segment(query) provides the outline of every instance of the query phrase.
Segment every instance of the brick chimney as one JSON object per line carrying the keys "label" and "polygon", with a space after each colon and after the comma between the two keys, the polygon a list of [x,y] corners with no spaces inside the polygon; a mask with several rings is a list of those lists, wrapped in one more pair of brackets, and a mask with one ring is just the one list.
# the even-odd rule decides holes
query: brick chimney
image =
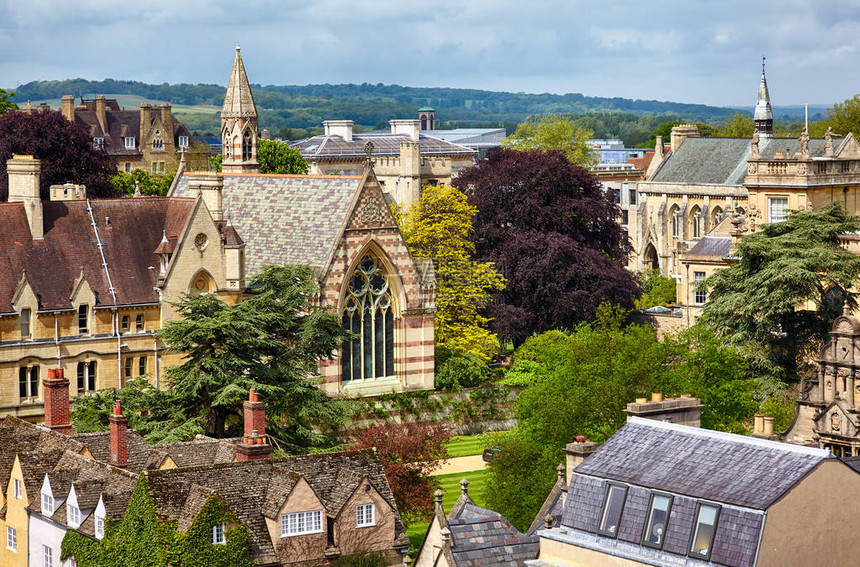
{"label": "brick chimney", "polygon": [[243,403],[244,415],[244,435],[241,443],[237,445],[237,452],[236,461],[260,460],[270,458],[273,448],[268,444],[265,429],[265,404],[259,401],[258,393],[252,388],[249,393],[249,400]]}
{"label": "brick chimney", "polygon": [[69,435],[75,433],[70,421],[69,392],[69,381],[64,378],[64,372],[62,368],[54,369],[48,369],[48,376],[43,382],[43,392],[45,416],[45,426],[57,432]]}
{"label": "brick chimney", "polygon": [[41,163],[31,155],[13,155],[12,159],[7,161],[8,186],[8,195],[7,199],[8,203],[19,202],[23,203],[27,219],[33,240],[42,240],[44,236],[44,231],[42,205],[40,197],[40,183]]}
{"label": "brick chimney", "polygon": [[64,118],[71,122],[74,122],[74,96],[70,95],[64,95],[61,100],[61,111]]}
{"label": "brick chimney", "polygon": [[120,468],[127,468],[127,428],[128,418],[122,414],[121,403],[117,400],[115,405],[113,414],[109,416],[110,428],[110,443],[111,457],[110,464]]}
{"label": "brick chimney", "polygon": [[165,146],[173,144],[173,133],[174,135],[173,127],[172,108],[170,103],[166,102],[160,105],[160,118],[164,129],[164,133],[163,137]]}

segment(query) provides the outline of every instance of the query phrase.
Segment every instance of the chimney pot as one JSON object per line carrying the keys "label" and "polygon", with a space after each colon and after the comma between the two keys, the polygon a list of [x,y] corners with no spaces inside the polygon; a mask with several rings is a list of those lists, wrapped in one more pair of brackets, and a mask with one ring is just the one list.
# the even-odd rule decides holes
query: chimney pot
{"label": "chimney pot", "polygon": [[754,424],[753,435],[762,435],[764,430],[764,414],[760,413],[756,413],[754,417]]}
{"label": "chimney pot", "polygon": [[651,401],[654,402],[661,402],[663,401],[663,397],[662,392],[652,392],[651,397]]}
{"label": "chimney pot", "polygon": [[771,416],[763,416],[763,435],[770,438],[774,433],[774,429],[773,424],[774,418]]}
{"label": "chimney pot", "polygon": [[647,403],[647,399],[643,397],[639,398],[636,398],[635,403],[638,404],[643,404]]}

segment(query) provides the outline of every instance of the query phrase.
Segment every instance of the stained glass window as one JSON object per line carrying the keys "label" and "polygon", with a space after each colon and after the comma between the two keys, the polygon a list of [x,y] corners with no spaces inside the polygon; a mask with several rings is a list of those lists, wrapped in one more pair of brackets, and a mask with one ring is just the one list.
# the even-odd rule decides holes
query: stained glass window
{"label": "stained glass window", "polygon": [[382,267],[371,255],[365,255],[349,279],[342,317],[343,326],[356,335],[352,340],[344,343],[341,361],[343,381],[350,381],[384,377],[394,375],[394,320],[391,290]]}

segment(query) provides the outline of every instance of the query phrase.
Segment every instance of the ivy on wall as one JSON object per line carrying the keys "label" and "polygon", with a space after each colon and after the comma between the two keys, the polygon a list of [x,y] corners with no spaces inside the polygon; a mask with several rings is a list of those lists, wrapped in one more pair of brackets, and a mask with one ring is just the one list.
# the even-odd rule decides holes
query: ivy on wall
{"label": "ivy on wall", "polygon": [[[156,513],[146,476],[141,475],[132,494],[124,519],[119,522],[106,522],[104,539],[98,541],[72,530],[67,531],[61,546],[61,560],[74,557],[79,567],[125,567],[131,565],[143,567],[167,567],[171,566],[194,567],[250,567],[248,528],[240,522],[223,500],[215,494],[211,494],[184,535],[177,528],[174,521],[166,521]],[[213,544],[211,527],[216,524],[226,524],[225,544]]]}

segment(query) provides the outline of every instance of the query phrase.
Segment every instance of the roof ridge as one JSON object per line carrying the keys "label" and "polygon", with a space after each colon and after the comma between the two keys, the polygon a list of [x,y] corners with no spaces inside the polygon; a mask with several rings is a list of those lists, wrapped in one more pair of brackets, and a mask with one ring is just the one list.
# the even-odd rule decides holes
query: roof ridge
{"label": "roof ridge", "polygon": [[633,416],[627,423],[652,427],[656,429],[672,430],[684,433],[736,443],[740,443],[787,452],[792,452],[825,458],[834,457],[829,450],[809,447],[736,434],[697,427],[671,423]]}

